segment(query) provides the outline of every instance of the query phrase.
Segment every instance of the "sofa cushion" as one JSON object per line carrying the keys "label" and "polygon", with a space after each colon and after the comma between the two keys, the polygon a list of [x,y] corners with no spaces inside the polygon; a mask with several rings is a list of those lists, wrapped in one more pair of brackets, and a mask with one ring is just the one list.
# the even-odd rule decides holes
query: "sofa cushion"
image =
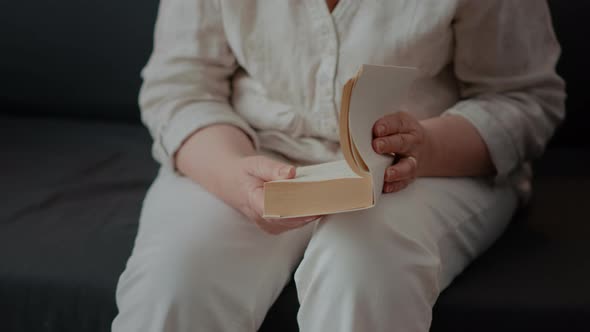
{"label": "sofa cushion", "polygon": [[88,117],[113,118],[136,121],[139,117],[137,98],[140,82],[140,71],[148,59],[152,46],[152,38],[158,0],[96,1],[60,0],[56,1],[4,1],[0,13],[0,112],[47,114],[64,114]]}
{"label": "sofa cushion", "polygon": [[586,33],[589,29],[586,25],[590,17],[590,1],[575,1],[549,0],[555,31],[562,47],[562,54],[557,67],[560,75],[566,79],[568,98],[566,102],[567,106],[567,120],[551,142],[552,147],[583,147],[590,148],[590,139],[582,139],[587,133],[590,128],[590,112],[587,111],[590,104],[590,95],[587,91],[589,80],[587,61],[590,57],[590,45],[587,41]]}
{"label": "sofa cushion", "polygon": [[155,176],[157,167],[149,155],[149,138],[144,128],[130,125],[27,118],[4,117],[0,117],[0,150],[2,154],[0,165],[0,306],[0,331],[110,331],[110,324],[116,312],[114,298],[116,282],[131,251],[137,227],[138,216],[145,191]]}

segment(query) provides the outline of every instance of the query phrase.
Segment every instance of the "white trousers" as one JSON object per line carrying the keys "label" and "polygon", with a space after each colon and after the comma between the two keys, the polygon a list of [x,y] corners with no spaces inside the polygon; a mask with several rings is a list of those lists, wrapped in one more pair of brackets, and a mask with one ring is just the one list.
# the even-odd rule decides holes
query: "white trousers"
{"label": "white trousers", "polygon": [[300,304],[298,319],[300,330],[317,332],[374,331],[429,331],[432,307],[438,295],[469,262],[491,244],[503,231],[517,205],[517,196],[511,188],[492,185],[488,180],[469,178],[420,178],[403,191],[382,196],[377,206],[369,210],[326,216],[320,221],[277,236],[264,233],[240,214],[188,179],[163,168],[146,196],[134,249],[120,280],[117,291],[118,315],[113,323],[113,332],[240,331],[254,331],[259,328],[267,311],[291,277],[294,270]]}

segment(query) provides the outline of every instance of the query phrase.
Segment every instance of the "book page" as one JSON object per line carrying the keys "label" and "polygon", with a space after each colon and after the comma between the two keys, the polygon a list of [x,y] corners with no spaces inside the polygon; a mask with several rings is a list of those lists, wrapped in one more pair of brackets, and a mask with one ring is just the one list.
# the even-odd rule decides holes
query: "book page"
{"label": "book page", "polygon": [[363,160],[369,168],[373,181],[374,198],[376,202],[382,191],[385,169],[393,162],[393,157],[377,154],[372,147],[372,129],[375,122],[385,115],[397,111],[404,102],[411,86],[417,77],[419,71],[415,68],[371,65],[363,65],[361,74],[358,78],[353,89],[349,109],[349,126],[350,134],[359,153]]}
{"label": "book page", "polygon": [[271,181],[274,182],[315,182],[343,178],[360,178],[355,172],[351,170],[345,160],[337,161],[308,166],[300,167],[296,168],[296,176],[294,179]]}

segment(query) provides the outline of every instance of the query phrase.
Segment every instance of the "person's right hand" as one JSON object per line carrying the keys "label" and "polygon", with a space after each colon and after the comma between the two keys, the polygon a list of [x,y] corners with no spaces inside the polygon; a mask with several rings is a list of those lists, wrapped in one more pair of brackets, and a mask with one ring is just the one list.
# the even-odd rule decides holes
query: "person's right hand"
{"label": "person's right hand", "polygon": [[263,188],[264,182],[278,180],[294,178],[296,172],[295,167],[289,165],[263,156],[249,156],[242,158],[236,163],[233,174],[230,178],[235,185],[235,190],[232,195],[231,204],[248,218],[259,226],[263,230],[271,234],[278,234],[293,229],[301,227],[319,218],[319,216],[282,219],[269,219],[263,218],[264,196]]}
{"label": "person's right hand", "polygon": [[215,124],[199,130],[190,136],[181,146],[175,156],[175,163],[180,173],[188,177],[241,213],[254,222],[263,230],[272,234],[278,234],[288,230],[301,227],[319,217],[310,217],[287,219],[262,219],[264,202],[263,184],[268,181],[293,178],[295,174],[294,167],[263,156],[257,155],[251,140],[242,130],[231,125],[221,124]]}

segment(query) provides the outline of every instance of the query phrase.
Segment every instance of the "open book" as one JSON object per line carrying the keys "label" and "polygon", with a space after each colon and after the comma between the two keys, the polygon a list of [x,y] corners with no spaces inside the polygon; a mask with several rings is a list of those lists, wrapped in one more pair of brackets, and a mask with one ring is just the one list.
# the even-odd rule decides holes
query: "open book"
{"label": "open book", "polygon": [[266,182],[264,186],[264,218],[284,218],[330,214],[365,209],[375,205],[382,191],[385,169],[392,164],[393,156],[378,155],[372,148],[372,129],[375,122],[385,115],[393,112],[405,102],[407,93],[417,76],[416,68],[387,66],[363,65],[354,77],[345,84],[343,90],[339,124],[341,149],[344,156],[344,160],[297,168],[295,179]]}

